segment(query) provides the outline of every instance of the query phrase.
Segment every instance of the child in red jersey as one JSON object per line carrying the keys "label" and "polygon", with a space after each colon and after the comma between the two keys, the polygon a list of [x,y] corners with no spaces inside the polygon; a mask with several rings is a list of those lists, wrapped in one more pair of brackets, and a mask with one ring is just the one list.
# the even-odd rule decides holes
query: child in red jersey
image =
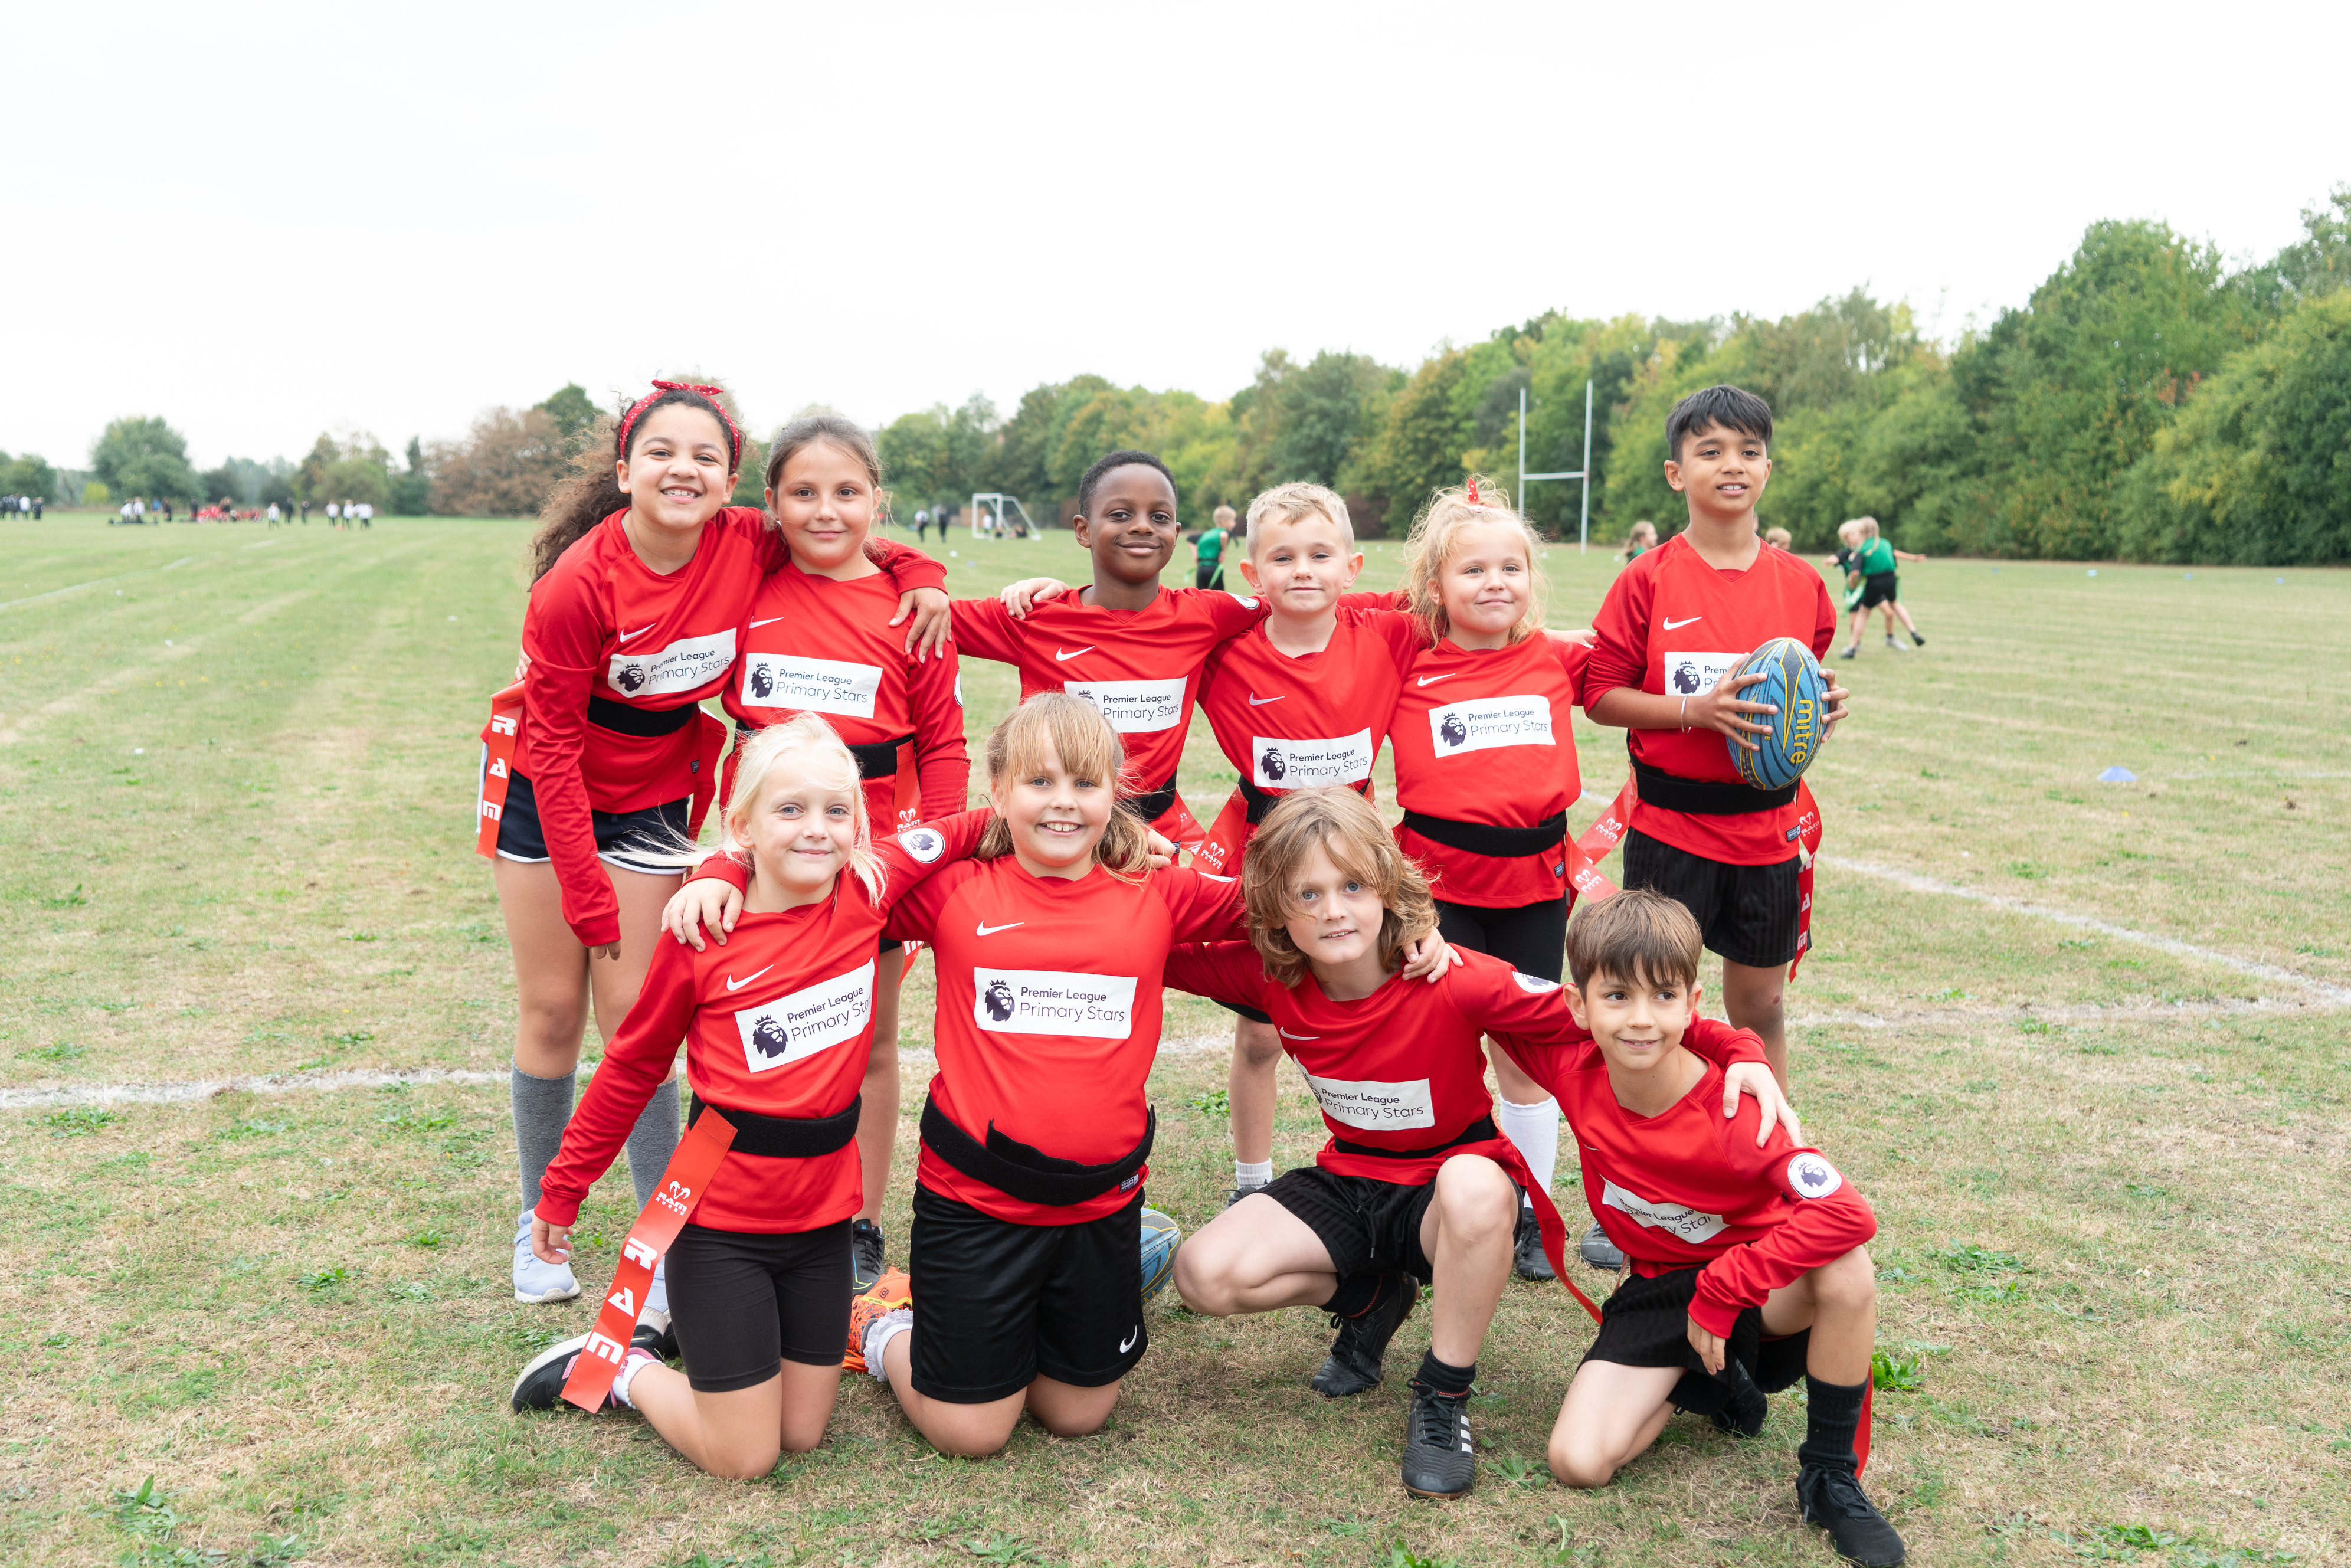
{"label": "child in red jersey", "polygon": [[[741,659],[724,696],[739,740],[798,711],[819,712],[849,746],[862,772],[868,809],[883,833],[964,809],[969,773],[956,658],[951,650],[935,658],[911,653],[893,627],[896,589],[864,553],[883,495],[879,455],[863,428],[836,414],[799,418],[778,434],[766,459],[766,500],[791,551],[791,560],[764,579],[753,601]],[[878,1224],[890,1171],[901,1096],[897,1047],[899,984],[905,960],[902,943],[883,938],[875,990],[872,1047],[862,1095],[859,1136],[864,1197],[852,1228],[857,1289],[871,1287],[883,1270],[886,1243]]]}
{"label": "child in red jersey", "polygon": [[[1762,544],[1755,509],[1770,474],[1771,410],[1759,397],[1719,385],[1685,397],[1668,417],[1667,480],[1688,499],[1689,528],[1630,563],[1610,586],[1593,626],[1599,639],[1583,674],[1583,703],[1593,722],[1626,728],[1638,795],[1624,845],[1623,885],[1656,888],[1689,906],[1708,947],[1724,960],[1723,1003],[1729,1020],[1761,1036],[1784,1089],[1788,1082],[1782,998],[1789,968],[1809,943],[1808,898],[1799,880],[1804,859],[1802,785],[1764,792],[1741,782],[1724,740],[1752,748],[1768,706],[1742,700],[1731,671],[1745,654],[1772,637],[1789,636],[1824,654],[1836,632],[1836,610],[1818,572],[1797,556]],[[1831,687],[1827,728],[1844,716],[1844,688]]]}
{"label": "child in red jersey", "polygon": [[[987,813],[961,813],[875,842],[854,758],[820,718],[807,713],[766,728],[742,750],[725,820],[729,844],[748,852],[750,881],[744,913],[723,948],[657,941],[642,995],[611,1045],[546,1174],[530,1230],[537,1257],[560,1265],[582,1199],[668,1075],[683,1039],[696,1118],[715,1113],[737,1129],[732,1145],[666,1258],[683,1375],[660,1362],[664,1319],[650,1312],[611,1391],[615,1402],[641,1409],[677,1451],[711,1474],[754,1478],[772,1469],[779,1450],[804,1451],[820,1441],[836,1394],[850,1305],[851,1218],[861,1202],[859,1163],[852,1150],[878,986],[875,943],[890,910],[934,872],[977,847]],[[515,1409],[552,1407],[587,1335],[552,1347],[527,1365],[512,1395]]]}
{"label": "child in red jersey", "polygon": [[[1423,648],[1402,686],[1391,729],[1403,821],[1395,831],[1400,845],[1429,875],[1442,934],[1448,943],[1497,956],[1518,971],[1556,983],[1561,976],[1568,904],[1565,812],[1582,794],[1572,722],[1584,647],[1544,635],[1540,540],[1497,491],[1474,478],[1468,486],[1440,492],[1415,525],[1406,543],[1405,592],[1423,634]],[[1500,1093],[1499,1125],[1524,1155],[1537,1184],[1548,1191],[1558,1155],[1558,1107],[1499,1051],[1490,1053]],[[1515,1262],[1522,1278],[1552,1278],[1531,1203],[1520,1213]]]}
{"label": "child in red jersey", "polygon": [[[491,858],[517,971],[519,1019],[511,1087],[524,1207],[514,1243],[514,1295],[528,1303],[565,1300],[579,1294],[569,1269],[537,1260],[528,1247],[528,1217],[571,1110],[575,1071],[590,1000],[608,1040],[634,1002],[653,949],[661,904],[677,884],[676,870],[656,846],[695,830],[714,791],[723,727],[697,706],[726,685],[759,580],[785,559],[782,540],[758,510],[726,507],[740,455],[740,435],[711,390],[662,383],[617,423],[611,463],[589,455],[580,473],[552,501],[533,546],[537,573],[524,620],[519,683],[495,701],[480,783],[480,852]],[[675,1093],[653,1096],[629,1146],[640,1201],[646,1199],[678,1142]],[[906,570],[901,588],[940,580],[938,563],[900,546],[883,546],[883,565]]]}
{"label": "child in red jersey", "polygon": [[[1188,1308],[1217,1317],[1295,1305],[1323,1306],[1340,1332],[1312,1385],[1332,1398],[1361,1393],[1381,1381],[1384,1347],[1418,1294],[1415,1279],[1437,1285],[1430,1347],[1414,1381],[1403,1468],[1405,1486],[1420,1495],[1454,1496],[1468,1490],[1475,1476],[1466,1410],[1479,1348],[1510,1270],[1521,1191],[1537,1198],[1554,1254],[1565,1239],[1556,1213],[1492,1118],[1479,1037],[1582,1043],[1558,985],[1471,951],[1432,986],[1406,985],[1395,975],[1405,943],[1437,925],[1426,881],[1401,853],[1371,803],[1342,788],[1287,795],[1255,835],[1243,867],[1251,941],[1179,948],[1167,966],[1167,983],[1229,1004],[1243,1002],[1269,1011],[1320,1103],[1331,1135],[1311,1166],[1292,1170],[1225,1210],[1176,1254],[1176,1282]],[[1753,1038],[1704,1024],[1698,1032],[1731,1064],[1725,1113],[1742,1085],[1771,1110],[1782,1104]]]}
{"label": "child in red jersey", "polygon": [[1073,530],[1092,559],[1094,580],[1080,594],[1056,593],[1029,607],[1025,590],[1061,588],[1041,579],[1008,589],[1003,599],[959,600],[954,605],[954,634],[962,653],[1017,666],[1024,700],[1045,691],[1065,691],[1096,704],[1118,733],[1134,791],[1120,803],[1173,842],[1189,850],[1204,834],[1177,791],[1176,775],[1205,659],[1213,648],[1253,625],[1261,612],[1255,601],[1219,591],[1162,588],[1158,577],[1172,559],[1178,538],[1176,486],[1164,462],[1149,454],[1127,450],[1110,453],[1092,465],[1081,480]]}
{"label": "child in red jersey", "polygon": [[[1422,643],[1410,616],[1383,606],[1386,596],[1346,594],[1364,565],[1343,499],[1322,486],[1293,482],[1263,492],[1249,505],[1242,572],[1269,612],[1256,626],[1212,652],[1201,682],[1199,706],[1238,779],[1237,789],[1193,852],[1195,865],[1223,873],[1238,868],[1254,829],[1288,790],[1340,784],[1368,794],[1373,770],[1404,675]],[[1274,1026],[1255,1007],[1240,1003],[1228,1087],[1235,1159],[1235,1199],[1270,1182],[1277,1066],[1283,1050]]]}
{"label": "child in red jersey", "polygon": [[1716,1119],[1717,1066],[1687,1050],[1705,1021],[1695,1017],[1701,933],[1687,908],[1662,894],[1631,889],[1581,910],[1571,930],[1572,1009],[1593,1040],[1574,1047],[1506,1041],[1523,1067],[1558,1094],[1577,1134],[1586,1200],[1628,1260],[1628,1277],[1604,1306],[1602,1325],[1567,1394],[1549,1445],[1550,1468],[1563,1485],[1601,1487],[1654,1442],[1676,1407],[1709,1414],[1722,1428],[1752,1437],[1762,1428],[1769,1392],[1807,1379],[1806,1429],[1796,1490],[1804,1519],[1825,1527],[1842,1555],[1869,1565],[1902,1563],[1903,1543],[1862,1492],[1876,1307],[1874,1270],[1865,1245],[1876,1231],[1871,1208],[1825,1157],[1778,1127]]}

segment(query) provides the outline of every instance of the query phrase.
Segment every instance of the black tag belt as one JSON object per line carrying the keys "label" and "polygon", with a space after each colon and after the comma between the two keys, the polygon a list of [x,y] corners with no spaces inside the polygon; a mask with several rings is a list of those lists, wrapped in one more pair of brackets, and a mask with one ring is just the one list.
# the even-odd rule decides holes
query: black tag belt
{"label": "black tag belt", "polygon": [[773,1117],[729,1107],[707,1105],[693,1095],[686,1124],[691,1127],[707,1109],[716,1111],[737,1130],[729,1153],[772,1158],[810,1158],[836,1152],[854,1141],[862,1103],[862,1094],[841,1112],[831,1116],[813,1119],[791,1119]]}
{"label": "black tag belt", "polygon": [[[1246,821],[1253,827],[1261,825],[1276,803],[1284,797],[1260,789],[1249,779],[1243,778],[1237,780],[1246,803]],[[1361,794],[1369,794],[1371,779],[1354,781],[1350,787]]]}
{"label": "black tag belt", "polygon": [[1500,1135],[1489,1113],[1479,1118],[1454,1137],[1442,1144],[1426,1148],[1403,1150],[1377,1147],[1333,1137],[1333,1148],[1340,1153],[1400,1160],[1425,1158],[1464,1145],[1489,1141]]}
{"label": "black tag belt", "polygon": [[1102,1165],[1086,1166],[1054,1157],[999,1132],[991,1121],[985,1144],[974,1139],[937,1108],[935,1101],[926,1099],[919,1124],[922,1142],[955,1170],[1022,1201],[1050,1207],[1070,1207],[1121,1188],[1143,1168],[1155,1137],[1155,1111],[1147,1109],[1145,1130],[1139,1143],[1124,1155]]}
{"label": "black tag belt", "polygon": [[641,737],[656,737],[672,734],[692,724],[700,710],[696,703],[666,709],[643,709],[591,694],[588,701],[587,716],[590,723],[612,732]]}
{"label": "black tag belt", "polygon": [[1792,782],[1777,789],[1761,789],[1742,783],[1692,779],[1673,775],[1635,758],[1632,763],[1641,803],[1693,815],[1719,816],[1742,815],[1788,805],[1796,799],[1798,785]]}
{"label": "black tag belt", "polygon": [[1171,779],[1165,785],[1153,791],[1122,800],[1118,802],[1119,806],[1148,823],[1155,822],[1175,806],[1177,797],[1176,781]]}
{"label": "black tag belt", "polygon": [[1529,827],[1510,827],[1458,821],[1428,816],[1408,810],[1404,813],[1403,825],[1430,841],[1456,849],[1495,858],[1521,858],[1547,853],[1562,843],[1566,834],[1566,817],[1563,811]]}
{"label": "black tag belt", "polygon": [[[897,771],[897,757],[899,747],[914,742],[916,737],[911,734],[891,741],[869,744],[844,743],[858,764],[861,778],[866,779],[893,778]],[[736,737],[738,748],[765,727],[737,719]]]}

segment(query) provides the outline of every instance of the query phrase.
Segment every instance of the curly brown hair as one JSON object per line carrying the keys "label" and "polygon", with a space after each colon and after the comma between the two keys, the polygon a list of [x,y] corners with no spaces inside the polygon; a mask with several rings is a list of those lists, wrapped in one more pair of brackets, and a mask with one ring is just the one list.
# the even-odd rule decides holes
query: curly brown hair
{"label": "curly brown hair", "polygon": [[1316,848],[1322,849],[1338,869],[1377,894],[1384,909],[1379,938],[1382,967],[1393,971],[1400,967],[1404,946],[1437,928],[1437,910],[1426,879],[1416,863],[1403,855],[1374,806],[1349,787],[1335,786],[1289,791],[1280,798],[1252,837],[1243,858],[1242,879],[1251,939],[1270,977],[1287,987],[1296,985],[1308,965],[1288,933],[1288,922],[1299,913],[1290,896],[1305,858]]}

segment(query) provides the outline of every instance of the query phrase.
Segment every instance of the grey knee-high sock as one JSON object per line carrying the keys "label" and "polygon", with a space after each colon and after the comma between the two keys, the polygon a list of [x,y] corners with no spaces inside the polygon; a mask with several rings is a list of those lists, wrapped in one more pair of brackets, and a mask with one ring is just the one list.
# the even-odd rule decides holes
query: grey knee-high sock
{"label": "grey knee-high sock", "polygon": [[681,1138],[678,1087],[674,1082],[659,1084],[627,1138],[626,1146],[632,1179],[640,1210],[650,1201],[663,1175]]}
{"label": "grey knee-high sock", "polygon": [[534,1210],[540,1198],[543,1176],[558,1151],[573,1108],[576,1073],[568,1073],[557,1078],[539,1078],[525,1073],[518,1067],[511,1070],[510,1092],[518,1156],[522,1207]]}

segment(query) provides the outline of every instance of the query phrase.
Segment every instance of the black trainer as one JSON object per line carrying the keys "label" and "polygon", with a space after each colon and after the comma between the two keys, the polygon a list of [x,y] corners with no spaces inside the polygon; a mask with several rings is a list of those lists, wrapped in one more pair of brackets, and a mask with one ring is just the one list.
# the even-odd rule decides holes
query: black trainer
{"label": "black trainer", "polygon": [[1444,1498],[1461,1495],[1472,1490],[1475,1469],[1474,1450],[1466,1408],[1468,1393],[1450,1396],[1431,1387],[1416,1376],[1411,1380],[1412,1401],[1406,1419],[1405,1442],[1402,1470],[1403,1482],[1407,1490],[1418,1496]]}
{"label": "black trainer", "polygon": [[1892,1568],[1906,1562],[1907,1552],[1901,1538],[1865,1495],[1856,1476],[1851,1470],[1810,1465],[1801,1471],[1795,1486],[1803,1520],[1824,1528],[1840,1556],[1870,1568]]}
{"label": "black trainer", "polygon": [[1382,1380],[1384,1350],[1395,1331],[1408,1316],[1418,1293],[1416,1283],[1402,1273],[1383,1277],[1379,1294],[1372,1305],[1356,1317],[1332,1319],[1338,1331],[1326,1360],[1311,1380],[1311,1387],[1329,1398],[1351,1397],[1376,1386]]}
{"label": "black trainer", "polygon": [[1923,647],[1926,641],[1922,634],[1914,632],[1910,632],[1914,644]]}
{"label": "black trainer", "polygon": [[852,1220],[851,1234],[852,1256],[852,1296],[862,1294],[872,1288],[885,1271],[885,1237],[876,1224],[869,1220],[858,1218]]}
{"label": "black trainer", "polygon": [[1226,1190],[1226,1207],[1229,1208],[1242,1198],[1251,1195],[1264,1192],[1268,1184],[1258,1184],[1250,1186],[1240,1186]]}
{"label": "black trainer", "polygon": [[1531,1207],[1522,1204],[1520,1208],[1514,1237],[1514,1267],[1519,1278],[1530,1281],[1552,1281],[1557,1278],[1543,1249],[1540,1225]]}
{"label": "black trainer", "polygon": [[1738,1437],[1751,1438],[1760,1434],[1768,1417],[1769,1399],[1740,1362],[1726,1356],[1724,1372],[1719,1380],[1724,1385],[1723,1403],[1710,1416],[1716,1428]]}
{"label": "black trainer", "polygon": [[553,1343],[526,1364],[513,1388],[510,1406],[515,1412],[555,1409],[561,1402],[561,1392],[573,1363],[585,1345],[589,1336],[582,1334]]}
{"label": "black trainer", "polygon": [[1625,1266],[1625,1256],[1609,1239],[1604,1227],[1595,1221],[1582,1238],[1579,1246],[1579,1252],[1583,1260],[1593,1268],[1614,1272],[1622,1270]]}

